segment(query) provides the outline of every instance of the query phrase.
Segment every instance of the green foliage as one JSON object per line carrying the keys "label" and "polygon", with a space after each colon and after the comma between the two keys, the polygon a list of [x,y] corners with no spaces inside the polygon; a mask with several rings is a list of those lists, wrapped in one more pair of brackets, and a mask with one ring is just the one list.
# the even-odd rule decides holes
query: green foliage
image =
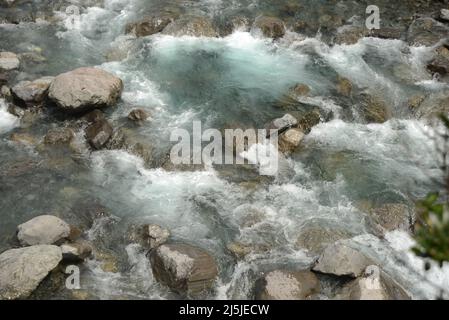
{"label": "green foliage", "polygon": [[440,264],[445,261],[449,261],[449,211],[447,205],[439,202],[438,203],[439,195],[435,193],[427,195],[427,198],[420,203],[419,222],[416,226],[415,233],[415,239],[417,243],[416,247],[413,249],[416,254],[421,256],[428,257],[440,263]]}

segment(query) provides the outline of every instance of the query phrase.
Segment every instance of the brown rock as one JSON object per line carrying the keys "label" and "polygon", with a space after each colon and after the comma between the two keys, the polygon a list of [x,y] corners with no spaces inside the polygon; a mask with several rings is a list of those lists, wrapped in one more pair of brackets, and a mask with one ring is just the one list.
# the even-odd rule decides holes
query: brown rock
{"label": "brown rock", "polygon": [[95,122],[88,126],[86,130],[86,138],[89,143],[91,147],[97,150],[102,148],[108,141],[111,137],[113,133],[113,129],[107,120],[102,120]]}
{"label": "brown rock", "polygon": [[67,144],[71,142],[75,135],[72,129],[68,128],[54,128],[56,129],[51,129],[49,130],[44,138],[44,143],[50,145],[63,144]]}
{"label": "brown rock", "polygon": [[276,39],[283,37],[285,33],[285,26],[283,22],[283,21],[278,18],[265,16],[261,16],[255,19],[254,26],[255,28],[260,29],[264,36],[267,37],[271,38]]}

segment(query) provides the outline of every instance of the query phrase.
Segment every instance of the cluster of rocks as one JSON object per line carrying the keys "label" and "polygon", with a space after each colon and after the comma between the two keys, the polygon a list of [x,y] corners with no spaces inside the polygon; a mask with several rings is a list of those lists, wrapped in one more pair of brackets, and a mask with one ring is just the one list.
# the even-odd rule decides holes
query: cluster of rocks
{"label": "cluster of rocks", "polygon": [[18,241],[22,247],[7,250],[0,254],[0,299],[21,299],[29,297],[44,279],[48,276],[50,272],[56,269],[60,263],[78,263],[82,262],[90,256],[92,252],[92,246],[87,240],[80,239],[81,231],[76,227],[70,225],[58,217],[50,215],[40,215],[18,226],[17,231],[17,237]]}

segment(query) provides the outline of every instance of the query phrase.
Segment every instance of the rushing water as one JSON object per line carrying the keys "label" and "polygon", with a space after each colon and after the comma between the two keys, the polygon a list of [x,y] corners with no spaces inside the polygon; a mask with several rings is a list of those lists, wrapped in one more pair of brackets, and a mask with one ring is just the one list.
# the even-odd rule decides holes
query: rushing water
{"label": "rushing water", "polygon": [[[97,151],[80,161],[69,156],[65,150],[39,152],[32,147],[11,142],[8,135],[20,125],[17,118],[7,113],[5,103],[0,101],[1,206],[0,249],[6,249],[18,223],[43,212],[57,214],[76,224],[85,223],[79,213],[90,201],[102,206],[112,215],[95,220],[87,236],[103,251],[118,257],[118,269],[110,272],[102,270],[100,259],[89,260],[83,268],[81,283],[91,298],[176,298],[174,294],[154,281],[144,251],[137,244],[129,243],[123,235],[131,224],[156,223],[170,229],[173,239],[195,244],[212,252],[220,267],[220,275],[213,298],[251,298],[254,281],[260,272],[276,266],[310,267],[315,257],[297,247],[296,242],[303,230],[315,225],[340,231],[351,238],[351,244],[370,256],[411,293],[414,298],[434,298],[435,288],[422,279],[424,261],[410,254],[413,242],[407,234],[399,231],[391,232],[381,240],[372,235],[366,216],[357,204],[368,201],[376,204],[398,202],[410,205],[433,189],[431,178],[438,174],[426,124],[413,118],[405,104],[414,94],[437,94],[449,88],[429,78],[424,65],[431,55],[431,47],[411,47],[399,40],[363,39],[356,44],[328,46],[317,34],[302,35],[289,30],[284,38],[274,42],[245,30],[237,31],[223,38],[173,37],[159,34],[137,39],[123,34],[125,25],[146,13],[169,7],[184,11],[224,17],[242,14],[253,17],[262,11],[279,14],[283,6],[265,1],[181,1],[105,0],[103,4],[92,1],[70,1],[82,7],[79,25],[69,29],[71,18],[63,11],[57,12],[58,24],[42,22],[0,26],[0,49],[17,52],[39,51],[47,58],[45,63],[30,65],[17,76],[17,80],[57,74],[81,66],[94,65],[109,71],[123,79],[125,88],[118,106],[106,111],[117,127],[133,107],[140,106],[151,114],[152,120],[136,130],[153,146],[155,155],[167,154],[171,129],[182,127],[191,130],[192,120],[201,120],[205,128],[224,128],[236,125],[261,128],[272,119],[283,115],[286,111],[272,106],[296,83],[308,84],[313,92],[306,102],[318,107],[331,120],[317,125],[306,138],[301,149],[286,160],[288,174],[273,181],[244,182],[213,168],[182,172],[149,167],[140,159],[123,151]],[[337,74],[346,77],[356,86],[383,95],[391,107],[392,119],[383,124],[364,124],[353,105],[333,95]],[[237,263],[224,248],[230,241],[239,241],[268,248]],[[313,16],[321,14],[317,8],[350,16],[363,11],[363,3],[353,7],[343,3],[335,6],[321,0],[319,5],[301,1]],[[39,138],[51,127],[57,125],[57,119],[41,117],[29,130]],[[443,287],[449,285],[449,270],[446,264],[442,269],[433,268],[429,276],[431,281]],[[124,49],[128,56],[120,61],[107,61],[108,52]],[[74,298],[63,290],[49,296]]]}

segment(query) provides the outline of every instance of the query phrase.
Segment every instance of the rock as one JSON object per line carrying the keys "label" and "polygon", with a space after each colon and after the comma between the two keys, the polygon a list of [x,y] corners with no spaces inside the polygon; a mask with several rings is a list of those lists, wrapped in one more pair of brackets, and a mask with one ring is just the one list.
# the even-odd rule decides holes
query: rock
{"label": "rock", "polygon": [[339,230],[331,228],[323,227],[315,226],[317,227],[309,227],[302,230],[298,238],[296,243],[296,247],[307,250],[313,254],[321,254],[327,246],[333,244],[338,241],[344,239],[348,238],[347,234]]}
{"label": "rock", "polygon": [[346,78],[340,77],[338,77],[337,84],[337,92],[341,95],[345,96],[346,97],[350,97],[352,92],[352,84],[350,80]]}
{"label": "rock", "polygon": [[360,107],[360,111],[362,116],[366,122],[371,123],[383,123],[387,121],[390,117],[390,113],[388,108],[383,100],[377,97],[371,95],[367,93],[362,93],[361,96],[362,99]]}
{"label": "rock", "polygon": [[218,33],[215,29],[211,21],[207,17],[199,16],[184,16],[172,22],[165,27],[163,31],[163,34],[175,36],[177,37],[182,36],[205,37],[217,37]]}
{"label": "rock", "polygon": [[18,230],[17,237],[22,246],[29,246],[43,244],[56,244],[61,242],[70,235],[70,226],[63,220],[57,217],[49,215],[40,215],[18,226]]}
{"label": "rock", "polygon": [[435,58],[427,65],[427,69],[432,73],[435,74],[435,73],[439,74],[443,76],[449,74],[449,44],[446,44],[439,47],[435,50]]}
{"label": "rock", "polygon": [[148,142],[148,138],[144,136],[141,136],[137,133],[125,128],[121,128],[116,131],[108,142],[105,147],[109,150],[115,150],[120,149],[125,150],[130,153],[137,156],[141,157],[147,165],[151,165],[153,160],[153,150],[152,146]]}
{"label": "rock", "polygon": [[0,71],[8,71],[16,69],[18,69],[20,65],[20,61],[17,55],[11,52],[0,52]]}
{"label": "rock", "polygon": [[269,123],[268,129],[273,129],[282,132],[288,129],[297,125],[298,123],[297,119],[290,114],[286,114],[281,118],[274,119],[270,124]]}
{"label": "rock", "polygon": [[372,209],[370,212],[370,214],[374,221],[388,231],[392,231],[398,229],[410,232],[414,223],[414,215],[409,209],[406,205],[402,204],[393,203],[391,204],[386,204],[381,207]]}
{"label": "rock", "polygon": [[108,142],[111,137],[113,133],[113,129],[107,120],[101,120],[96,122],[95,122],[88,126],[86,130],[86,138],[89,143],[94,149],[99,150]]}
{"label": "rock", "polygon": [[440,12],[440,16],[439,16],[441,20],[445,22],[449,22],[449,9],[441,9]]}
{"label": "rock", "polygon": [[414,109],[413,111],[415,115],[418,119],[425,119],[432,120],[436,118],[441,114],[449,113],[449,90],[442,90],[441,92],[435,93],[427,96],[419,105],[419,107]]}
{"label": "rock", "polygon": [[131,23],[126,26],[126,33],[130,33],[135,35],[138,37],[143,37],[158,33],[163,31],[165,27],[175,20],[176,16],[165,14],[167,15],[155,16],[149,16],[145,17],[139,21]]}
{"label": "rock", "polygon": [[30,63],[35,64],[46,62],[47,60],[44,56],[39,53],[35,52],[25,52],[27,53],[22,53],[18,55],[20,61],[26,64],[26,63]]}
{"label": "rock", "polygon": [[8,107],[8,112],[13,115],[17,117],[22,118],[25,114],[25,110],[13,104],[9,104]]}
{"label": "rock", "polygon": [[371,37],[373,37],[383,39],[399,39],[401,38],[404,31],[403,29],[395,28],[383,27],[379,29],[374,29],[370,30],[369,35]]}
{"label": "rock", "polygon": [[11,90],[14,99],[20,103],[26,105],[30,105],[41,102],[45,99],[50,85],[54,78],[55,77],[45,77],[32,81],[22,81],[15,85]]}
{"label": "rock", "polygon": [[421,95],[415,95],[408,100],[407,105],[410,109],[417,109],[425,99],[425,96]]}
{"label": "rock", "polygon": [[83,120],[89,123],[93,123],[98,122],[104,120],[106,120],[104,113],[100,110],[96,109],[83,116],[82,120]]}
{"label": "rock", "polygon": [[2,87],[2,86],[7,84],[8,82],[8,77],[6,73],[0,73],[0,87]]}
{"label": "rock", "polygon": [[61,248],[53,245],[38,245],[34,246],[9,250],[0,254],[0,299],[4,300],[19,299],[25,299],[37,288],[40,283],[51,271],[57,267],[62,258]]}
{"label": "rock", "polygon": [[53,128],[55,129],[50,129],[47,133],[44,138],[44,143],[48,145],[50,145],[69,144],[75,136],[75,135],[72,129],[68,128]]}
{"label": "rock", "polygon": [[306,134],[310,133],[311,129],[316,125],[320,123],[321,119],[321,118],[320,114],[318,110],[313,110],[309,112],[308,112],[301,117],[298,121],[298,128],[299,128]]}
{"label": "rock", "polygon": [[148,119],[149,117],[149,115],[145,110],[141,109],[134,109],[129,113],[128,118],[129,120],[134,121],[138,123],[142,122]]}
{"label": "rock", "polygon": [[256,292],[255,296],[256,300],[302,300],[309,299],[320,291],[320,284],[316,275],[309,271],[298,271],[276,270],[270,272],[256,282]]}
{"label": "rock", "polygon": [[305,135],[300,129],[296,128],[291,128],[284,132],[279,138],[279,151],[284,152],[282,153],[288,154],[292,152],[299,146]]}
{"label": "rock", "polygon": [[246,255],[251,254],[252,250],[251,246],[245,244],[240,242],[232,242],[227,244],[226,248],[237,260],[241,260],[245,258]]}
{"label": "rock", "polygon": [[356,44],[359,40],[365,36],[367,32],[365,28],[352,26],[344,26],[340,28],[339,28],[335,38],[335,43],[341,45],[343,44],[348,45]]}
{"label": "rock", "polygon": [[211,288],[218,273],[218,268],[213,258],[208,253],[201,249],[189,245],[181,244],[165,244],[160,246],[155,250],[151,251],[150,257],[153,274],[156,280],[168,286],[173,290],[181,294],[186,293],[191,296],[197,296]]}
{"label": "rock", "polygon": [[278,18],[265,16],[259,16],[255,21],[253,27],[260,30],[265,37],[276,39],[281,38],[285,35],[286,30],[283,21]]}
{"label": "rock", "polygon": [[153,224],[149,224],[144,227],[144,235],[147,237],[150,249],[153,249],[163,244],[167,241],[170,236],[170,234],[169,230],[161,227],[161,226]]}
{"label": "rock", "polygon": [[123,88],[123,84],[121,79],[103,70],[95,68],[87,68],[86,67],[76,69],[72,71],[58,75],[50,85],[48,96],[57,106],[60,110],[70,113],[76,113],[109,107],[115,104],[120,95]]}
{"label": "rock", "polygon": [[8,86],[4,85],[2,87],[1,85],[0,92],[0,96],[6,99],[7,100],[11,100],[12,95],[11,92],[10,88]]}
{"label": "rock", "polygon": [[26,145],[30,145],[33,146],[37,144],[38,142],[34,137],[26,133],[14,133],[12,134],[11,135],[10,140],[14,142]]}
{"label": "rock", "polygon": [[368,266],[372,264],[368,258],[358,251],[341,242],[338,242],[327,246],[323,253],[322,253],[313,269],[315,271],[327,274],[331,274],[339,276],[346,276],[357,277],[361,275],[366,268]]}
{"label": "rock", "polygon": [[410,300],[410,297],[404,289],[378,269],[377,267],[373,266],[367,268],[363,276],[350,282],[343,287],[337,295],[335,299],[340,300]]}
{"label": "rock", "polygon": [[290,90],[292,94],[303,97],[308,96],[311,90],[310,91],[310,87],[305,84],[299,84]]}
{"label": "rock", "polygon": [[81,240],[71,243],[67,243],[60,246],[62,252],[63,260],[66,262],[79,262],[84,260],[91,256],[93,248],[91,244],[87,241]]}
{"label": "rock", "polygon": [[449,28],[443,24],[431,18],[426,17],[417,19],[411,24],[408,30],[407,36],[407,40],[410,45],[419,46],[432,46],[438,43],[441,39],[446,38],[449,32]]}

